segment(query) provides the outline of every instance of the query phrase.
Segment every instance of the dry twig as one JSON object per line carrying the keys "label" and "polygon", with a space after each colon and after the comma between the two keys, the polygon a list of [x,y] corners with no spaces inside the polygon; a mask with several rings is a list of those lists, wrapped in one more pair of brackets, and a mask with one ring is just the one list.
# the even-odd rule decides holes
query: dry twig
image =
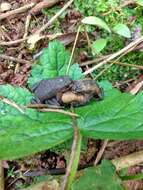
{"label": "dry twig", "polygon": [[53,112],[60,113],[74,117],[72,116],[77,117],[78,117],[78,115],[74,113],[62,110],[63,109],[58,109],[48,108],[44,108],[42,109],[38,109],[39,111],[44,112]]}
{"label": "dry twig", "polygon": [[103,144],[96,157],[96,159],[94,163],[95,167],[101,159],[106,147],[107,147],[108,141],[110,140],[106,139],[108,140],[104,140],[103,143]]}
{"label": "dry twig", "polygon": [[44,8],[49,8],[56,4],[57,3],[61,1],[62,0],[50,0],[46,1],[48,0],[42,0],[44,1],[40,2],[33,7],[30,11],[30,14],[34,14],[39,12]]}
{"label": "dry twig", "polygon": [[59,12],[56,13],[58,14],[56,14],[42,27],[33,34],[40,34],[42,32],[54,22],[67,8],[72,4],[74,0],[69,0]]}
{"label": "dry twig", "polygon": [[24,6],[17,9],[6,12],[7,13],[0,14],[0,20],[2,20],[10,16],[12,16],[16,14],[22,13],[33,7],[33,6],[36,4],[32,2],[32,3],[25,5]]}
{"label": "dry twig", "polygon": [[2,54],[0,54],[0,59],[3,59],[12,61],[17,62],[23,64],[33,64],[29,61],[18,58],[14,58],[16,57],[9,56]]}
{"label": "dry twig", "polygon": [[15,108],[23,114],[25,113],[22,108],[13,101],[6,98],[2,96],[0,96],[0,100],[9,105]]}

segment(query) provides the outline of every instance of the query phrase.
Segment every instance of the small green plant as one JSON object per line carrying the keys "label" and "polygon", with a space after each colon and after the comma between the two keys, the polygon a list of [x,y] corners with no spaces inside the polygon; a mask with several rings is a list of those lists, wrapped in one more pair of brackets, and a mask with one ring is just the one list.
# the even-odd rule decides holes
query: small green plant
{"label": "small green plant", "polygon": [[[131,41],[135,33],[137,27],[139,27],[143,28],[142,11],[142,1],[135,1],[134,4],[135,7],[129,6],[123,6],[122,8],[122,4],[121,1],[109,0],[104,0],[100,1],[100,0],[95,1],[93,0],[87,1],[75,0],[74,2],[76,9],[78,9],[83,15],[83,17],[97,17],[105,21],[108,26],[112,31],[111,35],[105,30],[98,30],[98,39],[92,38],[91,36],[92,51],[92,55],[90,56],[97,57],[98,55],[105,54],[110,54],[119,50],[125,46],[127,42],[125,41]],[[131,78],[134,78],[142,72],[138,70],[130,67],[122,67],[118,65],[114,65],[99,77],[99,80],[106,79],[113,82],[121,80],[127,80]],[[126,56],[120,60],[124,63],[129,63],[131,64],[136,62],[137,65],[142,65],[142,58],[139,59],[138,54],[136,51],[135,53],[131,53],[130,56]],[[100,40],[101,39],[105,39],[107,42],[105,46],[105,43],[101,44],[100,52],[98,52],[98,45],[96,45],[96,40]],[[97,31],[95,27],[87,26],[87,30],[90,34],[91,30],[92,32]],[[100,72],[100,68],[98,71],[93,73],[94,77],[96,74]],[[134,60],[135,62],[131,61]],[[130,57],[130,59],[127,58]]]}

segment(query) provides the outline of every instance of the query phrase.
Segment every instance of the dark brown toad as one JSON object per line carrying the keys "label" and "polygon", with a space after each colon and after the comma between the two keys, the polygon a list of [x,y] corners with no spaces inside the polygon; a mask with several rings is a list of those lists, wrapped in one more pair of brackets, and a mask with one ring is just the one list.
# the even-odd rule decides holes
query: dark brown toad
{"label": "dark brown toad", "polygon": [[103,97],[103,91],[101,87],[99,86],[95,80],[91,79],[78,80],[74,81],[67,76],[62,76],[64,77],[57,77],[57,78],[41,80],[40,82],[35,84],[32,89],[35,95],[35,99],[34,99],[33,103],[39,103],[58,106],[69,106],[71,105],[75,107],[87,104],[93,97],[97,100],[101,100]]}

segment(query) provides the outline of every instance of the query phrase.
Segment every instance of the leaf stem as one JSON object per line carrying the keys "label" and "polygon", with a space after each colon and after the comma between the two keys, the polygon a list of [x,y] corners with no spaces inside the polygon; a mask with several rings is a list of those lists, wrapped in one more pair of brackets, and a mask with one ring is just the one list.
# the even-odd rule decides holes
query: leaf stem
{"label": "leaf stem", "polygon": [[70,190],[72,183],[75,177],[78,166],[79,158],[80,160],[80,155],[81,147],[82,137],[80,133],[80,131],[77,125],[77,121],[75,117],[73,117],[73,121],[74,135],[74,139],[73,141],[71,154],[69,164],[66,170],[66,175],[65,175],[61,189],[62,190]]}
{"label": "leaf stem", "polygon": [[69,71],[71,64],[72,60],[75,49],[76,45],[78,39],[81,26],[79,26],[77,32],[74,43],[71,54],[69,62],[67,68],[66,75],[70,74],[69,73]]}

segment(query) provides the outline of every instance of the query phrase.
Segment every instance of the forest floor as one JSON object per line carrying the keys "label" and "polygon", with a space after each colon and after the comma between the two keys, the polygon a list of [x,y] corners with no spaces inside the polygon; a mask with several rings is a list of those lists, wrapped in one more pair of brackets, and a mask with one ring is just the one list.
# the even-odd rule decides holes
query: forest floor
{"label": "forest floor", "polygon": [[[73,46],[77,32],[78,24],[84,16],[88,16],[82,5],[77,8],[78,4],[72,4],[64,10],[62,15],[57,17],[51,24],[41,31],[42,38],[39,38],[33,49],[30,48],[27,40],[29,36],[33,35],[47,23],[65,5],[65,1],[52,0],[50,4],[45,1],[35,0],[9,0],[7,1],[0,1],[0,84],[10,84],[18,86],[27,87],[27,80],[30,75],[32,67],[43,48],[48,47],[48,42],[51,40],[56,38],[64,44],[66,48],[72,51]],[[5,182],[6,190],[19,190],[40,180],[41,176],[46,175],[46,171],[56,172],[61,171],[61,173],[66,166],[66,159],[70,153],[70,150],[54,148],[56,149],[44,151],[27,158],[11,161],[3,161],[3,164],[5,176]],[[118,65],[111,68],[106,68],[105,72],[97,80],[107,79],[117,88],[123,92],[132,91],[136,93],[140,91],[143,85],[139,87],[143,79],[142,71],[143,67],[132,67]],[[143,150],[143,140],[131,140],[129,141],[109,141],[102,156],[102,159],[113,159],[124,156],[137,151]],[[82,63],[93,59],[94,55],[90,50],[90,42],[100,37],[102,32],[97,28],[92,28],[87,32],[80,32],[74,55],[76,62],[82,65]],[[142,22],[136,20],[138,16],[135,16],[133,11],[136,7],[133,2],[124,5],[120,11],[121,14],[122,9],[129,10],[130,17],[128,21],[136,24],[132,25],[133,30],[131,39],[124,39],[120,42],[120,37],[113,35],[114,44],[107,44],[104,51],[99,53],[96,58],[118,51],[134,40],[133,35],[141,35],[141,32],[135,32]],[[92,165],[103,143],[101,140],[85,139],[86,143],[85,148],[81,154],[80,163],[81,168]],[[142,66],[142,58],[143,56],[142,47],[139,47],[120,61],[122,61],[137,65]],[[129,181],[127,184],[129,190],[143,190],[143,180]],[[128,168],[128,173],[133,175],[142,172],[143,168],[142,164]],[[114,14],[111,12],[98,10],[98,15],[102,14],[102,16],[107,17],[110,15],[109,20],[111,21],[113,16],[114,21],[118,15],[118,11]],[[82,71],[86,71],[91,67],[87,65],[82,67]],[[100,67],[99,71],[90,74],[91,76],[95,76],[101,72]],[[15,12],[19,7],[25,7],[25,9]],[[36,170],[36,173],[28,173],[29,170]],[[21,173],[26,175],[21,178]],[[106,37],[105,32],[101,35]],[[137,10],[141,12],[143,10]],[[117,47],[112,47],[112,45]]]}

